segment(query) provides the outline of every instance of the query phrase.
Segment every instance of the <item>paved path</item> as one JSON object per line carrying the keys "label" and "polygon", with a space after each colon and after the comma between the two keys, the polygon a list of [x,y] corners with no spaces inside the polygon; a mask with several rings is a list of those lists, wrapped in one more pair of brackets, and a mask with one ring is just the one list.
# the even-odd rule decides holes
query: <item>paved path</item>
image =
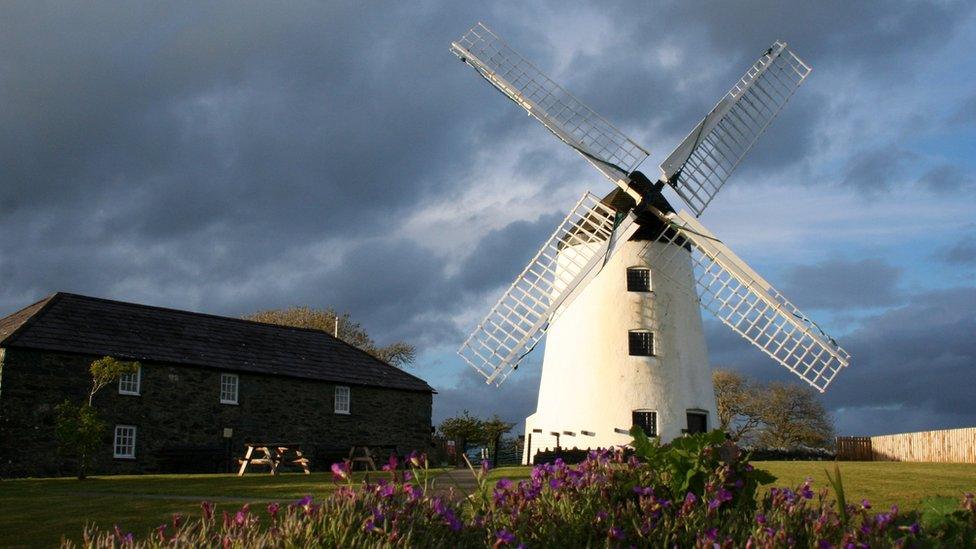
{"label": "paved path", "polygon": [[447,493],[451,487],[460,494],[467,496],[473,493],[477,490],[477,482],[469,469],[465,468],[461,469],[453,469],[436,476],[434,480],[434,491],[438,493]]}

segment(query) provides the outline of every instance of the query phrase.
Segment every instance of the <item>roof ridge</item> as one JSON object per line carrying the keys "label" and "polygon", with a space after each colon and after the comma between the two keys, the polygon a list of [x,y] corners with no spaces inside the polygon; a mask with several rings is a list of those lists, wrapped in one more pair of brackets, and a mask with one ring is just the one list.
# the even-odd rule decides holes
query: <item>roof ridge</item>
{"label": "roof ridge", "polygon": [[323,333],[336,340],[343,341],[331,334],[327,331],[314,328],[309,328],[258,321],[242,318],[173,308],[118,300],[84,295],[67,292],[59,292],[55,295],[61,295],[88,300],[140,308],[171,312],[234,322],[241,323],[254,324],[273,328],[305,331],[317,333]]}
{"label": "roof ridge", "polygon": [[[54,302],[68,299],[113,305],[131,309],[135,308],[143,310],[164,312],[168,313],[227,322],[240,325],[246,325],[265,328],[273,330],[307,333],[325,336],[334,342],[338,342],[383,367],[391,369],[391,374],[406,377],[430,387],[429,383],[421,378],[378,358],[354,345],[339,338],[324,330],[277,324],[246,319],[158,306],[90,296],[68,292],[58,292],[45,299],[50,300],[13,332],[2,341],[10,344],[12,336],[21,332],[26,325],[30,324],[48,310]],[[20,312],[38,304],[41,300],[16,312]]]}
{"label": "roof ridge", "polygon": [[50,308],[53,303],[59,300],[64,295],[60,292],[57,292],[20,309],[0,319],[1,320],[14,316],[27,310],[43,303],[38,309],[24,320],[12,331],[7,336],[0,340],[0,344],[10,344],[28,327],[34,323],[37,319],[45,314]]}

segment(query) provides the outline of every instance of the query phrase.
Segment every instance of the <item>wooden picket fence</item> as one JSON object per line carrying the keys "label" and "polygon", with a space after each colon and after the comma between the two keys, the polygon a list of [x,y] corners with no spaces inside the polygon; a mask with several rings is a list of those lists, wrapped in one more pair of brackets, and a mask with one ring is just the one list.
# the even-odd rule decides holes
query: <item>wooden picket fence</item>
{"label": "wooden picket fence", "polygon": [[897,434],[869,437],[837,437],[837,459],[856,461],[896,461],[958,463],[976,463],[976,427]]}

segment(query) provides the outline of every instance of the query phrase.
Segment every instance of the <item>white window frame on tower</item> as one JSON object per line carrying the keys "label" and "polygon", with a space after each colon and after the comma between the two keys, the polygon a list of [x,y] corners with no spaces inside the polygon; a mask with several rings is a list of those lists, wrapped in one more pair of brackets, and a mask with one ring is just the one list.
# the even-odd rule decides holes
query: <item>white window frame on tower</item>
{"label": "white window frame on tower", "polygon": [[239,400],[239,377],[237,374],[221,373],[220,378],[220,386],[219,395],[220,403],[223,404],[237,405]]}
{"label": "white window frame on tower", "polygon": [[[645,432],[649,437],[655,437],[659,436],[658,419],[658,414],[657,410],[653,409],[636,409],[632,411],[632,418],[636,413],[650,414],[653,419],[653,425],[651,426],[652,434],[648,434]],[[632,425],[635,426],[638,424],[632,421]]]}
{"label": "white window frame on tower", "polygon": [[141,395],[141,365],[139,365],[135,371],[130,373],[124,373],[119,377],[118,394],[122,395],[139,396]]}
{"label": "white window frame on tower", "polygon": [[[656,351],[654,338],[654,334],[651,330],[643,329],[628,330],[628,352],[629,356],[638,357],[652,357],[656,356]],[[630,342],[633,335],[638,334],[648,334],[650,339],[650,348],[648,354],[634,354],[632,351]]]}
{"label": "white window frame on tower", "polygon": [[349,415],[351,412],[351,389],[347,386],[335,386],[334,395],[334,414]]}
{"label": "white window frame on tower", "polygon": [[136,455],[137,427],[133,425],[127,425],[121,424],[115,426],[113,441],[113,457],[117,459],[135,459]]}
{"label": "white window frame on tower", "polygon": [[[643,293],[648,293],[653,292],[653,283],[650,269],[646,267],[637,265],[626,268],[626,276],[627,290],[628,292]],[[630,279],[631,281],[631,273],[634,271],[641,271],[646,273],[646,289],[631,289]]]}

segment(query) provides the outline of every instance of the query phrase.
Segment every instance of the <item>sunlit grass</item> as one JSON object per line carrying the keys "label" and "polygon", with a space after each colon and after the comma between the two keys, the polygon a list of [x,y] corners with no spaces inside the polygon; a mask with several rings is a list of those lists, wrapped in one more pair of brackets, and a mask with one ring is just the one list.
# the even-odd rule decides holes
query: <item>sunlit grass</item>
{"label": "sunlit grass", "polygon": [[[337,488],[330,473],[297,474],[288,473],[275,477],[264,474],[250,474],[240,478],[233,475],[154,475],[95,477],[82,481],[71,478],[2,480],[0,487],[0,546],[49,546],[57,544],[62,534],[77,540],[86,522],[94,522],[103,528],[118,524],[128,531],[141,533],[170,520],[173,513],[199,515],[201,500],[216,501],[217,510],[235,510],[246,502],[262,514],[268,501],[292,502],[306,495],[321,499]],[[895,503],[903,510],[924,510],[934,506],[952,508],[964,492],[976,492],[976,464],[952,464],[868,462],[841,462],[839,466],[849,501],[855,503],[868,498],[876,510],[885,510]],[[768,470],[778,477],[776,486],[797,486],[809,476],[817,489],[829,486],[823,469],[833,470],[833,462],[755,462],[755,466]],[[530,467],[502,467],[489,472],[489,481],[505,478],[515,480],[529,478]],[[388,473],[369,473],[373,481]],[[354,482],[362,480],[364,473],[356,472]]]}

